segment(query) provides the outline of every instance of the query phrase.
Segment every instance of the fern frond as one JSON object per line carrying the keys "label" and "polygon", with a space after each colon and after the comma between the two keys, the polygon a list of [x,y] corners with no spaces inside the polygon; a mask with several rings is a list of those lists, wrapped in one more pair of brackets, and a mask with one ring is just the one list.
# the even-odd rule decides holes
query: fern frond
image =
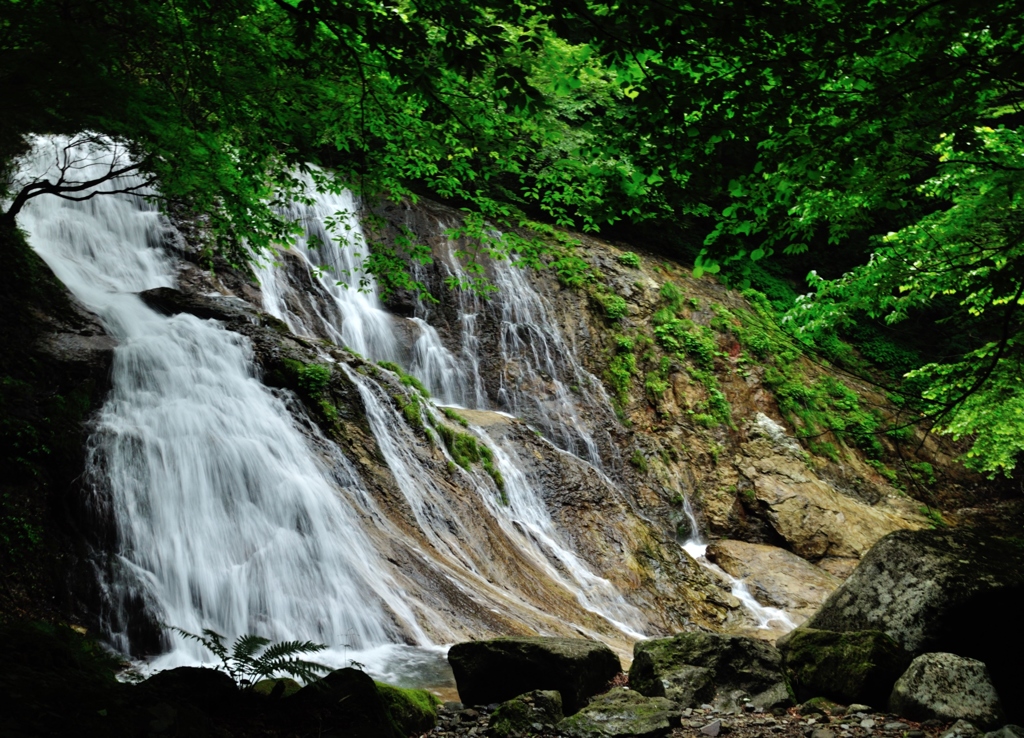
{"label": "fern frond", "polygon": [[232,653],[232,658],[240,662],[245,663],[253,660],[255,654],[270,643],[268,639],[251,634],[239,636],[233,644]]}
{"label": "fern frond", "polygon": [[263,659],[273,660],[283,657],[295,656],[304,653],[311,653],[321,651],[326,649],[326,645],[316,643],[309,641],[283,641],[274,644],[268,647],[261,657]]}

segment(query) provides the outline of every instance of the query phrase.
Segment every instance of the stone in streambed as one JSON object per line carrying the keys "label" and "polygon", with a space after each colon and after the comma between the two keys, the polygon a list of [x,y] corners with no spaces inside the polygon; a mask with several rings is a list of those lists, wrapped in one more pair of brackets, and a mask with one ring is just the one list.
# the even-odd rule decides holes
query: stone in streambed
{"label": "stone in streambed", "polygon": [[646,697],[629,689],[620,687],[593,698],[589,705],[574,715],[560,722],[557,726],[559,732],[571,738],[624,738],[634,736],[638,738],[656,738],[667,735],[679,722],[679,707],[670,700],[659,697]]}
{"label": "stone in streambed", "polygon": [[995,688],[1006,697],[1011,719],[1024,714],[1024,700],[1011,700],[1009,696],[1024,694],[1024,639],[1019,637],[1019,609],[1007,604],[1024,599],[1024,549],[1016,541],[968,529],[900,531],[883,538],[865,557],[854,572],[805,625],[811,628],[839,631],[883,630],[912,655],[933,652],[953,653],[982,661],[988,668]]}
{"label": "stone in streambed", "polygon": [[582,639],[538,637],[509,637],[456,644],[449,650],[448,659],[453,671],[461,700],[468,704],[485,704],[505,701],[532,690],[556,690],[561,694],[564,713],[571,715],[585,705],[588,698],[603,689],[622,669],[618,657],[603,643]]}

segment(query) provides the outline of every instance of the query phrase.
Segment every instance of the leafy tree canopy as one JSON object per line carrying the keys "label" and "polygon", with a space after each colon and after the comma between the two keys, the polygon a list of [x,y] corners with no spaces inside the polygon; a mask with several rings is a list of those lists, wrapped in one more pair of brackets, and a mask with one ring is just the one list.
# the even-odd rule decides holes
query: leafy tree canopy
{"label": "leafy tree canopy", "polygon": [[[951,434],[975,438],[968,460],[987,472],[1012,469],[1024,439],[1021,429],[1021,223],[1024,29],[1014,0],[690,0],[676,4],[649,0],[282,0],[7,0],[0,5],[0,165],[8,170],[6,221],[13,222],[25,184],[12,181],[10,169],[27,133],[92,131],[127,143],[140,169],[159,180],[161,197],[210,215],[210,249],[238,260],[289,236],[275,204],[303,193],[299,171],[311,164],[319,185],[403,197],[422,190],[460,202],[491,222],[516,225],[530,219],[590,230],[621,220],[685,225],[703,241],[694,272],[721,272],[742,285],[757,262],[779,252],[801,259],[859,265],[837,279],[811,278],[817,296],[800,301],[788,324],[809,337],[869,317],[894,323],[935,308],[968,339],[955,355],[934,356],[912,373],[923,393],[919,407]],[[390,287],[410,286],[402,258],[425,258],[426,252],[409,243],[406,255],[377,250],[370,266]]]}

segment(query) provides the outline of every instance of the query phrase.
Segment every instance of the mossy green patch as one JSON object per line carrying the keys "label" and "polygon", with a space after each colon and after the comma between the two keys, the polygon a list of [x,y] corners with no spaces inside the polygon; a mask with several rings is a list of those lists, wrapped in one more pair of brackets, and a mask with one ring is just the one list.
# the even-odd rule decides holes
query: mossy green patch
{"label": "mossy green patch", "polygon": [[909,663],[910,657],[894,640],[884,633],[877,631],[835,632],[800,627],[778,643],[790,683],[798,699],[805,700],[815,697],[827,697],[843,704],[864,703],[883,710],[894,684]]}
{"label": "mossy green patch", "polygon": [[433,730],[437,721],[437,709],[441,702],[438,698],[426,690],[402,688],[379,682],[374,682],[393,720],[403,735],[420,734]]}

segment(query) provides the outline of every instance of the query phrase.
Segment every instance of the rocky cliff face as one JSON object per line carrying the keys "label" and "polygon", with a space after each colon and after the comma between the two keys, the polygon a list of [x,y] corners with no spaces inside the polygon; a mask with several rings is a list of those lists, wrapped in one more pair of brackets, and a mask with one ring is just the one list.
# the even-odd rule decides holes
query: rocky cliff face
{"label": "rocky cliff face", "polygon": [[[254,274],[195,266],[199,245],[186,227],[164,233],[176,285],[142,291],[145,304],[165,316],[190,315],[238,336],[262,384],[289,413],[319,471],[345,503],[374,572],[365,591],[385,591],[380,632],[393,642],[444,643],[509,633],[597,636],[624,654],[635,638],[698,628],[774,635],[737,596],[737,580],[749,579],[748,593],[763,606],[788,608],[799,623],[880,537],[892,531],[926,526],[919,504],[896,486],[938,473],[948,488],[973,482],[948,463],[952,451],[927,438],[909,467],[890,469],[894,441],[878,433],[882,401],[869,387],[810,361],[788,342],[759,304],[677,268],[587,237],[574,249],[575,274],[529,270],[484,258],[480,266],[497,290],[487,297],[445,286],[475,277],[457,250],[472,251],[470,242],[449,239],[446,230],[459,223],[459,212],[427,203],[378,209],[374,236],[395,243],[408,231],[432,249],[433,263],[414,266],[414,275],[429,287],[435,302],[397,292],[383,305],[359,291],[351,254],[327,247],[316,211],[300,212],[309,238]],[[168,647],[159,634],[158,594],[106,602],[107,620],[134,639],[140,653]],[[80,354],[95,358],[110,348],[99,328],[47,333],[38,343],[70,366]],[[684,552],[683,543],[706,543],[709,538],[733,538],[754,545],[726,547],[699,563]],[[99,463],[88,477],[103,498],[113,483]],[[111,504],[106,549],[114,552],[118,537]]]}

